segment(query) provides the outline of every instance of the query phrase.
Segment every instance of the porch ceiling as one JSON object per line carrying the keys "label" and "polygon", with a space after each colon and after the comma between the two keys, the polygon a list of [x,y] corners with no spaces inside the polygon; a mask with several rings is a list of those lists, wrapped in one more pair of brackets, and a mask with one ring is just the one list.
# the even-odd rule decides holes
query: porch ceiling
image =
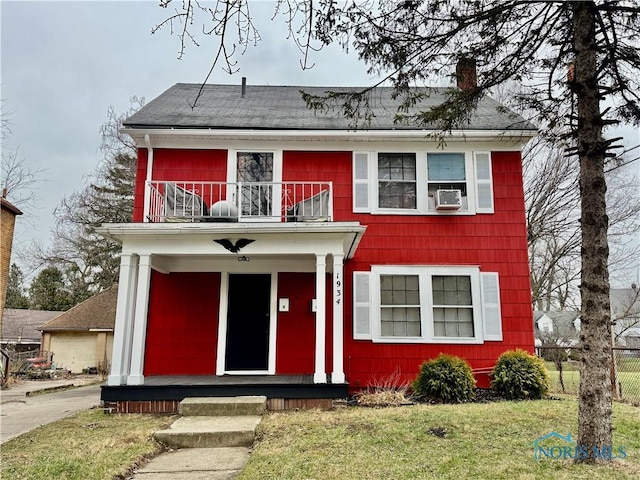
{"label": "porch ceiling", "polygon": [[[320,223],[229,223],[222,224],[202,223],[151,223],[105,224],[95,230],[99,233],[121,242],[124,254],[152,254],[154,269],[170,271],[209,271],[214,263],[219,268],[221,263],[232,263],[236,266],[241,263],[251,263],[253,268],[261,264],[265,266],[277,262],[292,262],[291,266],[309,261],[310,272],[315,269],[315,254],[341,254],[347,259],[352,258],[367,227],[357,222],[324,222]],[[215,241],[227,239],[234,245],[240,239],[254,240],[234,253]]]}

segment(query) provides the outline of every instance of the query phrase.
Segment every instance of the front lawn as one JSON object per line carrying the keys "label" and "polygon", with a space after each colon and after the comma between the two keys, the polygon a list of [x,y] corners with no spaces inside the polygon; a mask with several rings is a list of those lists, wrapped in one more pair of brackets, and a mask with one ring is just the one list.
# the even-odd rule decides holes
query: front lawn
{"label": "front lawn", "polygon": [[622,446],[628,456],[623,460],[614,460],[611,466],[593,467],[555,459],[534,460],[534,439],[554,431],[562,435],[577,436],[577,401],[569,396],[558,400],[452,405],[421,405],[380,409],[347,407],[328,412],[302,411],[266,415],[259,429],[259,439],[247,466],[240,476],[240,480],[285,479],[429,479],[582,479],[627,479],[640,478],[640,411],[636,407],[618,403],[614,404],[614,447]]}
{"label": "front lawn", "polygon": [[161,446],[150,438],[153,432],[169,425],[176,417],[155,415],[115,414],[107,415],[101,410],[88,410],[38,428],[2,444],[0,457],[1,461],[0,477],[4,480],[103,480],[125,478],[125,474],[136,464],[156,455],[161,451]]}

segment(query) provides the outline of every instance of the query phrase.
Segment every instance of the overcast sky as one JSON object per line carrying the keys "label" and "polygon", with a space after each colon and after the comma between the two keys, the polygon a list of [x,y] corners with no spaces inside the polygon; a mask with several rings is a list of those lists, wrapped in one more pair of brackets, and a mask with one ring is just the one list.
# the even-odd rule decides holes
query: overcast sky
{"label": "overcast sky", "polygon": [[[47,168],[39,188],[41,198],[36,209],[25,209],[25,215],[17,221],[15,246],[17,255],[35,238],[46,245],[50,242],[50,231],[54,224],[53,211],[63,197],[81,189],[101,158],[99,128],[107,120],[107,108],[112,105],[118,113],[128,110],[130,96],[136,95],[150,101],[177,82],[199,83],[205,80],[213,50],[203,43],[200,47],[189,45],[182,60],[177,59],[179,45],[177,36],[171,36],[168,30],[151,35],[151,29],[171,12],[158,7],[158,0],[131,2],[117,1],[39,2],[2,0],[0,4],[1,32],[1,92],[3,115],[8,114],[11,132],[1,145],[5,153],[19,148],[19,154],[31,169]],[[249,48],[239,59],[240,72],[232,76],[217,69],[209,83],[241,83],[241,77],[246,75],[249,84],[292,85],[369,85],[372,80],[355,56],[348,56],[338,49],[330,49],[314,56],[317,65],[309,71],[300,69],[300,52],[287,38],[283,22],[270,22],[274,3],[252,1],[251,10],[262,39],[258,46]]]}
{"label": "overcast sky", "polygon": [[[53,211],[63,197],[82,189],[101,158],[99,128],[106,121],[107,108],[112,105],[118,113],[127,111],[130,97],[136,95],[149,101],[177,82],[203,82],[209,68],[212,51],[205,42],[199,47],[188,45],[185,56],[178,61],[179,40],[167,30],[151,35],[151,29],[170,14],[170,10],[158,8],[159,0],[146,0],[135,2],[115,1],[41,2],[0,0],[1,41],[0,96],[4,115],[8,114],[11,132],[2,142],[3,153],[19,150],[19,154],[31,169],[46,169],[39,187],[40,199],[35,208],[31,208],[17,221],[15,245],[17,254],[26,252],[25,246],[36,240],[48,246],[54,221]],[[210,77],[209,83],[241,83],[241,76],[247,76],[249,84],[288,85],[357,86],[370,85],[374,80],[355,56],[346,54],[336,47],[314,54],[315,67],[309,70],[300,69],[300,53],[291,41],[286,39],[285,24],[280,21],[272,22],[273,2],[251,0],[251,10],[262,39],[257,47],[251,47],[239,59],[240,72],[232,76],[218,70]],[[637,129],[632,131],[628,144],[639,144]],[[633,171],[640,171],[640,162],[636,162]],[[19,261],[26,271],[26,262]]]}

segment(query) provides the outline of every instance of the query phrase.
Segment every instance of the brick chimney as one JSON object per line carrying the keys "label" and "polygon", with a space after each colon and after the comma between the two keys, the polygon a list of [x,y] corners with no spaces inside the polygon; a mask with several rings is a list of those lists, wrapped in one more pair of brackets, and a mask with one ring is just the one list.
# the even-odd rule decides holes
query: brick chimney
{"label": "brick chimney", "polygon": [[474,90],[477,86],[477,75],[476,60],[471,58],[466,58],[464,57],[459,59],[456,68],[456,76],[458,88],[465,91]]}

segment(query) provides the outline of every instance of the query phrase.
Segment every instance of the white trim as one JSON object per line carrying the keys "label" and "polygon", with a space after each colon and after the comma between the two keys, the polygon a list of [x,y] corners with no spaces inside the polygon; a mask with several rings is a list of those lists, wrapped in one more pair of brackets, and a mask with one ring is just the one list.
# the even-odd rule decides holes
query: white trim
{"label": "white trim", "polygon": [[277,312],[277,280],[278,276],[277,272],[271,272],[270,287],[270,300],[269,337],[268,366],[266,370],[226,370],[226,350],[228,311],[229,279],[229,275],[238,274],[256,274],[251,272],[240,272],[229,271],[221,273],[220,298],[218,325],[218,337],[216,359],[216,375],[219,376],[226,374],[241,375],[275,375],[276,369]]}
{"label": "white trim", "polygon": [[147,150],[147,161],[146,180],[144,186],[144,194],[143,217],[143,222],[147,222],[149,221],[148,217],[150,213],[151,183],[153,175],[154,151],[151,142],[151,136],[148,134],[144,134],[144,140],[145,146]]}
{"label": "white trim", "polygon": [[[231,184],[238,183],[237,166],[237,157],[238,153],[273,153],[272,180],[267,183],[272,184],[272,197],[271,206],[272,210],[270,218],[250,219],[252,218],[243,217],[242,221],[251,223],[252,221],[269,222],[279,222],[282,203],[282,182],[283,160],[283,151],[281,148],[277,149],[260,147],[260,148],[249,147],[245,148],[229,148],[227,151],[227,181]],[[237,191],[232,191],[233,189],[227,187],[227,200],[232,202],[240,208],[239,199],[234,196]]]}
{"label": "white trim", "polygon": [[[478,267],[468,266],[372,266],[370,280],[371,305],[370,310],[372,334],[371,338],[374,343],[427,343],[450,344],[480,344],[489,339],[484,339],[483,316],[483,298],[480,283],[480,271]],[[380,275],[418,275],[420,284],[421,335],[417,337],[382,337],[381,332],[380,305]],[[435,275],[461,275],[470,277],[471,285],[474,337],[436,337],[433,330],[432,297],[431,279]]]}
{"label": "white trim", "polygon": [[[370,185],[372,171],[371,162],[371,156],[370,152],[354,151],[352,154],[352,209],[354,213],[368,213],[371,211],[372,199],[372,193]],[[357,190],[364,189],[366,194],[363,199],[367,203],[360,205],[357,204],[358,197]],[[358,175],[358,162],[364,162],[364,175],[361,179]]]}
{"label": "white trim", "polygon": [[139,261],[137,287],[131,354],[131,360],[130,373],[127,380],[127,385],[140,385],[144,384],[144,360],[146,336],[151,272],[151,255],[140,255]]}
{"label": "white trim", "polygon": [[318,384],[327,383],[326,360],[325,356],[326,344],[326,254],[316,254],[316,298],[315,327],[315,340],[314,383]]}
{"label": "white trim", "polygon": [[130,366],[133,320],[137,287],[137,279],[138,257],[132,254],[122,254],[120,260],[119,283],[114,331],[112,359],[110,374],[106,383],[111,386],[126,384]]}
{"label": "white trim", "polygon": [[[352,302],[353,306],[352,321],[352,335],[355,340],[369,340],[372,338],[371,327],[371,277],[371,272],[353,271],[353,277]],[[359,298],[358,291],[365,295],[365,298]]]}
{"label": "white trim", "polygon": [[481,272],[480,276],[482,296],[482,307],[483,329],[484,339],[487,341],[503,341],[502,329],[500,297],[499,275],[494,272]]}
{"label": "white trim", "polygon": [[163,137],[177,139],[185,138],[193,142],[193,138],[211,139],[240,140],[244,139],[255,140],[294,140],[311,139],[334,140],[338,139],[363,141],[370,140],[417,139],[436,142],[443,140],[448,141],[486,140],[495,141],[516,141],[522,145],[539,134],[536,130],[457,130],[445,133],[437,130],[418,129],[414,130],[365,130],[263,130],[242,129],[176,128],[134,128],[126,127],[119,130],[122,134],[127,134],[139,143],[145,134],[156,137]]}
{"label": "white trim", "polygon": [[333,343],[332,350],[333,369],[331,379],[331,383],[343,383],[345,382],[343,349],[344,351],[344,318],[343,320],[344,306],[345,288],[343,274],[343,262],[344,256],[340,254],[333,254],[333,328],[333,335],[332,339]]}
{"label": "white trim", "polygon": [[[444,216],[464,216],[488,213],[493,213],[493,208],[477,209],[477,184],[475,158],[476,153],[489,153],[489,161],[491,161],[490,152],[477,152],[467,148],[461,149],[448,148],[441,150],[415,150],[415,148],[395,148],[391,145],[389,149],[379,149],[371,154],[370,161],[370,213],[377,215],[421,215]],[[380,208],[379,202],[378,155],[384,153],[407,153],[415,155],[416,167],[416,209]],[[430,200],[428,196],[428,155],[433,153],[455,153],[464,155],[465,174],[465,181],[451,183],[464,183],[466,187],[466,195],[462,198],[466,205],[457,210],[437,210],[430,205]],[[485,182],[489,184],[493,199],[492,178]],[[354,208],[354,212],[361,211]]]}
{"label": "white trim", "polygon": [[[476,199],[476,212],[482,214],[490,214],[494,213],[494,208],[495,202],[493,188],[493,179],[492,156],[490,151],[473,151],[474,184]],[[490,205],[485,207],[480,206],[480,198],[481,194],[479,189],[482,184],[488,187],[488,192]],[[479,178],[479,171],[480,173],[479,163],[487,161],[488,179],[483,178]]]}
{"label": "white trim", "polygon": [[228,285],[229,281],[228,272],[221,272],[221,277],[219,297],[218,328],[218,337],[216,353],[216,375],[221,376],[225,374],[227,325],[228,305]]}

